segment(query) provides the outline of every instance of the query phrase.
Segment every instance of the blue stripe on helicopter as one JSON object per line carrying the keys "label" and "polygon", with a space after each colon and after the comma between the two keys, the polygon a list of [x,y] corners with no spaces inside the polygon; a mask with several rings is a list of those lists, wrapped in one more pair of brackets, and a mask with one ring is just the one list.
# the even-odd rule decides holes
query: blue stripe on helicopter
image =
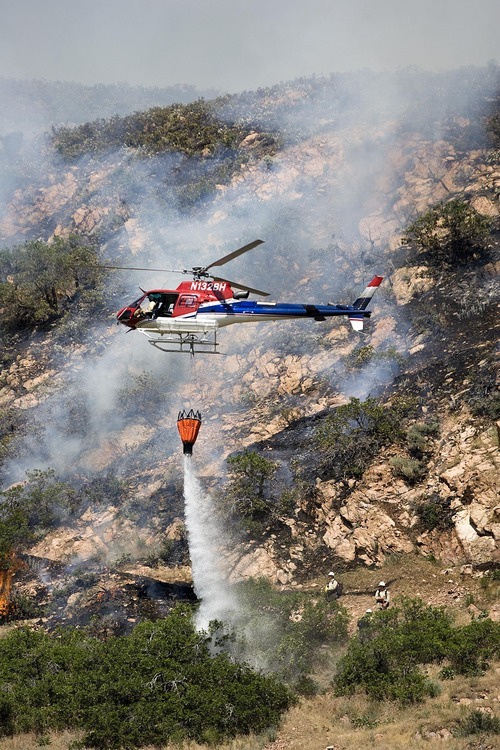
{"label": "blue stripe on helicopter", "polygon": [[256,317],[270,315],[278,317],[283,316],[322,318],[346,315],[356,315],[360,317],[370,317],[370,311],[356,309],[352,306],[342,305],[321,305],[301,304],[267,303],[252,301],[225,303],[206,303],[200,306],[196,314],[189,317],[203,316],[205,314],[235,315],[242,314]]}

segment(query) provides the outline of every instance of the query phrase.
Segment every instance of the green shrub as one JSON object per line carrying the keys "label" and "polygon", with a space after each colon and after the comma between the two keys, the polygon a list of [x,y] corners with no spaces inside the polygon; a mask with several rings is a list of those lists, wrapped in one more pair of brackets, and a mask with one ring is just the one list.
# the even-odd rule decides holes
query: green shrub
{"label": "green shrub", "polygon": [[402,478],[408,483],[413,484],[421,480],[425,475],[425,467],[420,460],[402,456],[395,456],[390,459],[390,464],[393,469],[395,476]]}
{"label": "green shrub", "polygon": [[466,398],[473,415],[486,418],[495,421],[500,418],[500,395],[497,384],[496,379],[497,370],[494,355],[487,358],[484,367],[478,370],[473,379],[469,389],[466,394]]}
{"label": "green shrub", "polygon": [[431,531],[435,529],[445,531],[453,528],[454,524],[453,520],[454,512],[450,506],[451,502],[449,498],[442,498],[438,495],[434,494],[426,501],[422,502],[415,506],[415,511],[419,519],[421,526],[427,531]]}
{"label": "green shrub", "polygon": [[500,719],[496,716],[480,710],[472,710],[464,717],[459,720],[454,733],[457,737],[467,737],[476,734],[500,734]]}
{"label": "green shrub", "polygon": [[442,202],[427,211],[418,218],[408,227],[402,240],[402,244],[415,246],[420,255],[432,266],[439,268],[456,264],[465,264],[477,257],[485,255],[492,221],[481,215],[469,204],[461,199],[456,198],[446,202]]}
{"label": "green shrub", "polygon": [[500,655],[500,625],[489,620],[474,621],[469,625],[454,629],[450,616],[441,608],[427,606],[417,599],[403,599],[401,606],[373,615],[369,631],[362,640],[352,639],[344,656],[340,659],[334,681],[335,692],[339,695],[353,694],[358,687],[372,698],[378,700],[395,700],[403,704],[408,704],[421,701],[427,696],[434,696],[439,688],[419,670],[419,665],[438,663],[447,660],[453,672],[475,674],[486,668],[488,659]]}
{"label": "green shrub", "polygon": [[450,642],[447,653],[451,666],[457,673],[474,675],[484,673],[488,668],[490,660],[500,658],[500,624],[484,617],[472,621],[469,625],[454,629],[453,638]]}
{"label": "green shrub", "polygon": [[448,667],[444,667],[440,670],[439,675],[440,679],[445,680],[452,680],[454,679],[456,675],[455,671],[451,667],[447,666]]}
{"label": "green shrub", "polygon": [[0,693],[0,737],[5,736],[11,736],[14,734],[15,728],[14,720],[15,712],[11,697],[7,694]]}
{"label": "green shrub", "polygon": [[304,697],[311,698],[318,694],[319,690],[319,686],[312,678],[307,675],[301,675],[293,684],[293,688],[296,693]]}
{"label": "green shrub", "polygon": [[404,435],[402,424],[403,419],[410,414],[416,404],[410,399],[395,399],[391,405],[385,405],[374,398],[370,397],[363,401],[353,397],[349,403],[338,407],[324,420],[315,431],[313,439],[315,445],[321,453],[324,468],[329,477],[339,480],[360,477],[381,448],[401,440]]}
{"label": "green shrub", "polygon": [[420,422],[412,424],[407,430],[406,435],[406,440],[409,452],[418,458],[428,455],[432,452],[432,440],[440,433],[440,426],[438,421],[434,420],[430,420],[426,422]]}
{"label": "green shrub", "polygon": [[62,629],[52,636],[42,632],[23,629],[13,631],[0,640],[0,714],[4,714],[12,733],[35,731],[41,734],[54,730],[72,729],[84,731],[82,746],[106,750],[130,749],[148,745],[160,746],[169,742],[194,741],[219,743],[238,734],[262,731],[277,724],[282,713],[293,702],[292,693],[274,678],[256,673],[244,664],[235,663],[221,652],[211,657],[209,634],[196,632],[188,609],[179,606],[166,619],[139,624],[130,636],[113,637],[100,641],[81,630]]}

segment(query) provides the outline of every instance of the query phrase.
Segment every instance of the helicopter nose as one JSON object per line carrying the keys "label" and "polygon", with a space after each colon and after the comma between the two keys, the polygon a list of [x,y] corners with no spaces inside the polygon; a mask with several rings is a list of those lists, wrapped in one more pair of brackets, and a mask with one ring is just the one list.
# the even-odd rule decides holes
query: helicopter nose
{"label": "helicopter nose", "polygon": [[120,310],[116,315],[117,319],[117,324],[120,323],[130,328],[135,328],[135,321],[133,317],[134,310],[129,307],[125,307]]}

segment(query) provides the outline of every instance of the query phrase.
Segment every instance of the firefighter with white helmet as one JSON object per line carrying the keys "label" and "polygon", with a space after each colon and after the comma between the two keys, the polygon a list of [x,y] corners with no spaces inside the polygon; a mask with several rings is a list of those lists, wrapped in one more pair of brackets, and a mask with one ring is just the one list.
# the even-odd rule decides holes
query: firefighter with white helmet
{"label": "firefighter with white helmet", "polygon": [[388,609],[390,602],[390,593],[384,581],[380,581],[378,585],[377,589],[375,593],[375,600],[376,604],[379,609]]}
{"label": "firefighter with white helmet", "polygon": [[331,571],[328,575],[328,580],[325,586],[325,592],[328,598],[338,599],[342,592],[342,584],[336,578],[335,572]]}

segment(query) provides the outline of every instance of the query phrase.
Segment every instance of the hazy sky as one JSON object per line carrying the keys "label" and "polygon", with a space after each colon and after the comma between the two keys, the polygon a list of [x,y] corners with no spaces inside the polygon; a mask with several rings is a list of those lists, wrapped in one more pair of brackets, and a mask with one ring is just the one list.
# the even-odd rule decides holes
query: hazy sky
{"label": "hazy sky", "polygon": [[264,86],[299,77],[363,68],[391,69],[413,65],[427,69],[446,69],[500,60],[500,0],[14,0],[0,0],[0,77],[74,81],[89,84],[122,82],[161,87],[182,83],[232,92]]}

